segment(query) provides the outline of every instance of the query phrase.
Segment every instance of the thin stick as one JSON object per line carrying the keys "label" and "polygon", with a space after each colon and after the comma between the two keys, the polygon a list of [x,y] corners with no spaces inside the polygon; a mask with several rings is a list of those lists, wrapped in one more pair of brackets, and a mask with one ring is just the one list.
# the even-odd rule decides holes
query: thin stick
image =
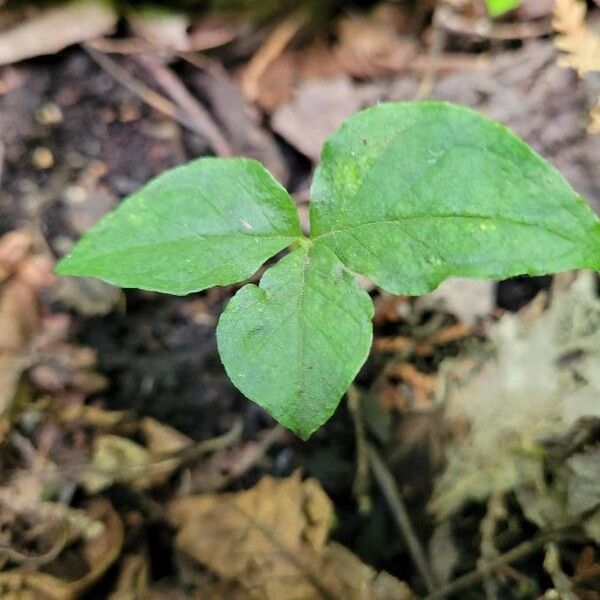
{"label": "thin stick", "polygon": [[439,7],[436,7],[434,11],[433,20],[432,24],[433,28],[431,44],[429,50],[424,74],[421,80],[417,91],[414,98],[416,100],[425,100],[431,93],[435,84],[437,74],[439,58],[446,43],[447,35],[445,31],[439,26],[438,19],[438,13]]}
{"label": "thin stick", "polygon": [[147,104],[156,110],[173,119],[189,130],[205,138],[213,148],[218,155],[223,149],[218,143],[215,149],[214,141],[200,123],[196,122],[183,112],[181,108],[134,77],[114,60],[88,44],[83,44],[83,48],[98,65],[108,74]]}
{"label": "thin stick", "polygon": [[246,98],[250,101],[256,101],[259,94],[259,84],[262,76],[270,65],[278,58],[305,23],[306,21],[306,15],[301,12],[297,12],[279,24],[270,34],[264,44],[249,61],[244,71],[241,82],[241,88]]}
{"label": "thin stick", "polygon": [[507,552],[499,556],[494,560],[488,562],[486,568],[479,568],[458,578],[436,591],[427,596],[424,600],[436,600],[445,598],[450,595],[469,587],[479,582],[486,576],[490,569],[495,569],[511,563],[527,556],[538,550],[553,536],[549,534],[543,534],[531,540],[527,540],[516,546]]}
{"label": "thin stick", "polygon": [[0,185],[1,187],[3,173],[4,163],[5,152],[5,148],[4,144],[0,141]]}
{"label": "thin stick", "polygon": [[173,71],[152,56],[147,54],[137,55],[136,60],[144,66],[152,75],[157,83],[196,125],[217,155],[224,157],[232,156],[233,152],[229,143],[210,114],[193,96]]}
{"label": "thin stick", "polygon": [[360,512],[367,512],[371,506],[371,500],[369,492],[370,474],[369,464],[368,443],[364,423],[362,418],[360,402],[360,394],[355,386],[351,386],[347,393],[347,403],[354,423],[356,451],[356,473],[353,485],[353,493],[358,505]]}
{"label": "thin stick", "polygon": [[434,594],[437,586],[423,549],[412,526],[406,507],[392,475],[378,452],[373,446],[369,446],[369,456],[374,476],[388,503],[396,523],[406,542],[412,558],[430,594]]}

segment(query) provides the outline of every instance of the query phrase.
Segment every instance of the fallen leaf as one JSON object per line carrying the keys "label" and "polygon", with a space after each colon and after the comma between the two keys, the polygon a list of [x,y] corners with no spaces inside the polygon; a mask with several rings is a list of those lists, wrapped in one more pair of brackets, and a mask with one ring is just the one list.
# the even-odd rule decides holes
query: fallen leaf
{"label": "fallen leaf", "polygon": [[461,361],[447,361],[442,368],[442,376],[449,389],[446,405],[446,421],[460,434],[448,450],[448,466],[437,482],[431,508],[441,519],[453,513],[468,500],[484,500],[494,491],[505,491],[531,486],[535,489],[543,489],[544,441],[552,436],[555,441],[568,433],[582,418],[600,419],[600,378],[597,367],[600,356],[600,302],[595,294],[594,279],[592,273],[582,272],[567,291],[556,293],[549,308],[543,313],[539,302],[515,315],[506,314],[491,331],[492,347],[483,347],[478,351],[479,359],[468,374],[453,380],[452,371],[460,368]]}
{"label": "fallen leaf", "polygon": [[[107,500],[99,499],[90,503],[86,511],[86,518],[101,525],[84,541],[81,554],[88,571],[81,577],[73,580],[63,579],[42,571],[33,571],[27,568],[20,568],[0,572],[0,595],[4,598],[46,600],[77,600],[103,575],[119,556],[123,544],[124,532],[122,521]],[[60,554],[54,562],[60,563],[61,558]]]}
{"label": "fallen leaf", "polygon": [[0,64],[9,64],[36,56],[55,53],[71,45],[112,32],[118,20],[118,15],[109,3],[99,2],[92,0],[77,0],[64,5],[46,9],[7,30],[0,32]]}
{"label": "fallen leaf", "polygon": [[79,479],[81,484],[88,493],[94,494],[118,481],[132,483],[139,489],[147,486],[149,482],[148,477],[151,461],[150,454],[146,448],[124,437],[108,434],[104,434],[95,437],[93,443],[92,456],[89,467],[81,474]]}
{"label": "fallen leaf", "polygon": [[300,151],[315,162],[318,160],[322,146],[327,137],[349,116],[361,108],[364,101],[361,91],[347,76],[332,79],[307,81],[297,88],[291,101],[279,107],[274,113],[272,119],[272,128]]}
{"label": "fallen leaf", "polygon": [[170,520],[177,529],[176,546],[186,556],[196,561],[226,582],[246,592],[238,597],[269,600],[288,599],[319,599],[323,597],[337,597],[357,600],[406,599],[413,597],[405,584],[386,574],[378,574],[348,550],[336,544],[326,542],[333,515],[332,504],[315,479],[302,481],[298,472],[285,480],[264,476],[255,487],[238,493],[208,494],[175,500],[168,508]]}
{"label": "fallen leaf", "polygon": [[181,458],[176,455],[177,451],[192,445],[192,440],[174,429],[146,416],[140,423],[139,428],[146,439],[146,447],[127,438],[111,434],[99,434],[93,439],[92,456],[89,467],[80,475],[80,482],[89,493],[95,493],[117,482],[126,483],[139,490],[163,484],[181,464]]}
{"label": "fallen leaf", "polygon": [[554,40],[556,47],[564,53],[561,58],[560,64],[575,69],[581,76],[594,71],[600,71],[600,36],[591,29],[585,22],[587,6],[583,0],[556,0],[554,7],[553,20],[553,26],[558,34]]}
{"label": "fallen leaf", "polygon": [[401,37],[394,25],[393,15],[386,15],[386,21],[376,17],[377,13],[368,16],[358,15],[349,15],[341,18],[337,24],[338,41],[334,48],[335,54],[347,73],[353,76],[361,78],[371,78],[405,70],[417,55],[417,47],[414,41],[407,36]]}

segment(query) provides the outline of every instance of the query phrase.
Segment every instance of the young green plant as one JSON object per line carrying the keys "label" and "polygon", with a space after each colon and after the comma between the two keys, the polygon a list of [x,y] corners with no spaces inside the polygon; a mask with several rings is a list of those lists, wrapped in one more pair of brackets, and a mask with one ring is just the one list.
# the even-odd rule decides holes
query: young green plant
{"label": "young green plant", "polygon": [[93,227],[58,265],[58,274],[96,277],[117,285],[180,295],[247,280],[266,261],[286,248],[289,252],[265,272],[258,285],[246,284],[235,294],[221,316],[217,329],[218,350],[228,375],[241,392],[267,410],[278,421],[305,440],[329,418],[366,359],[371,346],[373,305],[369,296],[358,284],[353,273],[362,274],[392,294],[417,295],[427,293],[448,277],[505,278],[521,274],[538,275],[577,268],[600,269],[600,221],[588,205],[553,168],[508,129],[464,107],[439,102],[381,104],[354,115],[326,142],[311,188],[310,237],[303,236],[294,202],[288,193],[258,162],[246,159],[203,158],[165,172],[130,197]]}

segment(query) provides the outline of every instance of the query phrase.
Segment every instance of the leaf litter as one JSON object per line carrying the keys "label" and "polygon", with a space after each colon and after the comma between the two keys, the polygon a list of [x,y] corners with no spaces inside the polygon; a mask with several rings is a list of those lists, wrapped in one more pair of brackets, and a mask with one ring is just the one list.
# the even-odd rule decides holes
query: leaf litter
{"label": "leaf litter", "polygon": [[[41,250],[26,232],[7,259],[0,251],[0,306],[0,339],[18,352],[0,355],[22,360],[0,373],[8,409],[0,417],[3,519],[0,525],[0,588],[6,597],[87,597],[95,581],[112,590],[111,598],[264,598],[269,590],[289,598],[289,582],[299,582],[297,589],[320,599],[318,586],[341,597],[410,597],[404,583],[372,568],[329,537],[347,541],[348,512],[334,493],[338,520],[332,518],[332,504],[310,479],[261,477],[299,454],[286,435],[269,429],[229,441],[198,461],[188,460],[192,440],[164,422],[142,420],[127,411],[103,409],[107,380],[98,371],[96,352],[74,343],[74,328],[91,323],[60,311],[63,302],[86,314],[103,314],[114,308],[118,298],[96,299],[95,290],[60,290],[20,275],[21,266]],[[514,318],[506,314],[495,328],[489,325],[494,308],[492,287],[443,289],[433,305],[377,295],[379,350],[373,361],[390,396],[390,411],[375,400],[368,405],[367,427],[386,421],[376,437],[389,445],[389,460],[422,442],[424,429],[446,453],[447,467],[440,477],[431,507],[444,519],[430,537],[430,560],[441,583],[467,568],[463,535],[455,533],[466,515],[501,494],[513,499],[531,525],[545,533],[567,525],[575,536],[562,555],[547,551],[545,563],[556,588],[595,593],[598,580],[597,451],[598,385],[597,327],[588,318],[596,309],[591,282],[552,295],[549,311],[544,300]],[[344,81],[345,96],[320,123],[318,135],[325,136],[345,104],[361,106],[383,99],[412,98],[428,65],[419,42],[430,43],[431,29],[418,41],[402,5],[385,3],[379,12],[341,15],[330,38],[304,46],[300,34],[261,73],[255,107],[236,101],[235,111],[218,100],[224,96],[212,83],[192,89],[214,105],[215,119],[234,131],[242,113],[252,126],[239,146],[252,152],[260,133],[277,152],[272,168],[290,174],[271,128],[312,160],[313,116],[303,99],[306,89],[315,97],[336,79]],[[578,188],[594,200],[594,173],[585,174],[581,132],[571,123],[581,118],[581,94],[567,70],[554,70],[551,43],[524,41],[522,51],[474,54],[465,29],[455,31],[438,59],[439,79],[432,94],[476,105],[510,124],[563,167]],[[239,40],[246,34],[237,25],[175,13],[170,21],[124,24],[138,38],[103,38],[98,44],[118,53],[154,44],[169,54]],[[124,191],[92,184],[88,202],[65,204],[68,227],[75,231]],[[156,571],[156,542],[145,537],[158,524],[163,532],[167,516],[175,527],[177,549],[168,559],[177,573]],[[394,557],[393,573],[411,576],[401,541],[389,537],[385,523],[375,536],[379,552]],[[591,9],[587,24],[579,2],[557,2],[571,12],[571,32],[554,27],[574,43],[593,36]],[[322,460],[340,456],[323,483],[354,469],[338,429],[330,453]],[[494,26],[517,28],[526,11],[540,13],[526,19],[547,19],[551,9],[525,1],[519,12]],[[465,23],[482,21],[481,2],[450,3]],[[589,65],[594,45],[565,46],[564,60]],[[23,85],[22,70],[9,68],[0,72],[0,94]],[[129,107],[108,123],[117,130],[128,120],[143,122],[142,111]],[[414,503],[414,474],[395,473],[403,494]],[[198,518],[209,535],[185,538],[188,547],[179,546],[180,537]],[[413,320],[432,313],[437,327],[423,333]],[[72,17],[56,32],[60,43],[70,43]],[[235,565],[213,563],[214,553],[231,551]],[[492,341],[469,353],[477,335],[489,330]],[[209,298],[200,311],[199,322],[214,323]],[[273,118],[280,110],[293,121],[289,134]],[[206,75],[222,55],[199,56]],[[47,36],[37,39],[38,51],[54,51]],[[176,522],[172,513],[180,502],[190,513]],[[265,581],[266,564],[284,579]],[[67,104],[59,103],[63,121],[73,121]],[[568,98],[570,105],[546,103],[545,97]],[[100,510],[87,503],[89,496],[106,500]],[[11,141],[6,154],[13,170],[16,155]],[[460,354],[447,362],[437,375],[440,356]],[[44,272],[44,260],[31,262],[32,272]],[[565,294],[562,326],[555,310]],[[118,566],[119,577],[105,575],[108,564]],[[238,79],[245,68],[233,50]],[[503,403],[513,407],[521,418],[512,419]],[[506,583],[506,573],[498,568],[493,577]],[[61,153],[53,149],[54,168],[61,162]],[[428,524],[418,530],[425,540],[431,531]],[[289,518],[293,539],[281,527]],[[447,392],[447,417],[439,418]],[[160,344],[144,326],[142,335]],[[547,337],[544,327],[556,332],[556,339]],[[508,504],[513,528],[516,509]],[[258,560],[243,560],[244,549]],[[583,326],[568,325],[577,315]],[[196,152],[198,140],[185,140]],[[463,469],[476,469],[478,481]],[[73,559],[83,549],[84,561]],[[279,502],[286,491],[292,500]],[[220,49],[227,58],[231,45]],[[496,419],[502,432],[492,431]],[[367,560],[381,566],[383,558]],[[3,178],[10,186],[11,170]]]}
{"label": "leaf litter", "polygon": [[[568,289],[553,292],[548,310],[542,311],[545,300],[542,296],[516,315],[506,314],[491,328],[489,345],[479,351],[479,359],[461,359],[447,362],[441,369],[446,382],[445,415],[447,424],[456,434],[455,442],[448,447],[448,463],[435,488],[431,508],[438,518],[448,518],[469,501],[483,501],[495,492],[514,492],[526,516],[544,530],[571,525],[581,525],[587,535],[598,542],[597,522],[600,515],[594,509],[600,505],[600,480],[596,479],[598,451],[593,444],[585,445],[585,437],[571,448],[574,431],[586,432],[586,425],[600,420],[600,383],[597,366],[600,359],[600,303],[595,292],[595,277],[583,271]],[[460,367],[469,360],[471,367],[466,378]],[[546,480],[548,468],[554,473],[550,483]],[[566,456],[557,458],[560,448]]]}

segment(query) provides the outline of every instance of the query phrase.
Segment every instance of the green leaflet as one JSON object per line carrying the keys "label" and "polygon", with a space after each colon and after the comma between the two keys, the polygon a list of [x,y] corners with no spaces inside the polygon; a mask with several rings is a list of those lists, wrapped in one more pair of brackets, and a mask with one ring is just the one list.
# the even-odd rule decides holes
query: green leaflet
{"label": "green leaflet", "polygon": [[498,17],[516,8],[521,4],[521,0],[486,0],[486,4],[489,14],[493,17]]}
{"label": "green leaflet", "polygon": [[206,158],[169,170],[128,198],[114,211],[108,214],[80,240],[71,253],[59,263],[56,273],[96,277],[123,287],[132,287],[175,294],[185,294],[216,285],[225,285],[238,282],[250,276],[269,258],[293,242],[301,233],[296,209],[288,193],[257,161],[244,159],[220,159]]}
{"label": "green leaflet", "polygon": [[347,269],[369,276],[378,286],[398,294],[424,294],[449,276],[504,278],[519,274],[541,274],[576,268],[600,269],[600,221],[560,174],[507,129],[466,108],[439,102],[381,104],[351,117],[326,143],[313,183],[310,211],[311,240],[303,239],[292,198],[258,162],[242,159],[201,159],[164,173],[126,200],[82,238],[70,254],[59,263],[57,273],[97,277],[118,285],[180,294],[237,282],[253,274],[269,258],[290,245],[295,249],[264,274],[259,286],[246,285],[234,296],[221,317],[217,331],[219,351],[227,372],[237,387],[304,440],[329,418],[368,355],[372,334],[372,302]]}
{"label": "green leaflet", "polygon": [[419,295],[431,290],[447,277],[458,276],[501,279],[520,274],[536,275],[575,268],[600,268],[600,223],[591,209],[572,189],[561,175],[508,129],[464,107],[438,102],[381,104],[351,117],[326,143],[312,186],[310,216],[313,238],[333,250],[348,267],[371,278],[379,286],[395,294]]}
{"label": "green leaflet", "polygon": [[262,406],[278,421],[305,440],[332,415],[341,398],[367,357],[371,346],[373,305],[369,297],[333,253],[323,246],[301,247],[287,256],[263,275],[259,287],[249,284],[238,291],[220,318],[217,333],[219,351],[229,377],[244,394]]}

